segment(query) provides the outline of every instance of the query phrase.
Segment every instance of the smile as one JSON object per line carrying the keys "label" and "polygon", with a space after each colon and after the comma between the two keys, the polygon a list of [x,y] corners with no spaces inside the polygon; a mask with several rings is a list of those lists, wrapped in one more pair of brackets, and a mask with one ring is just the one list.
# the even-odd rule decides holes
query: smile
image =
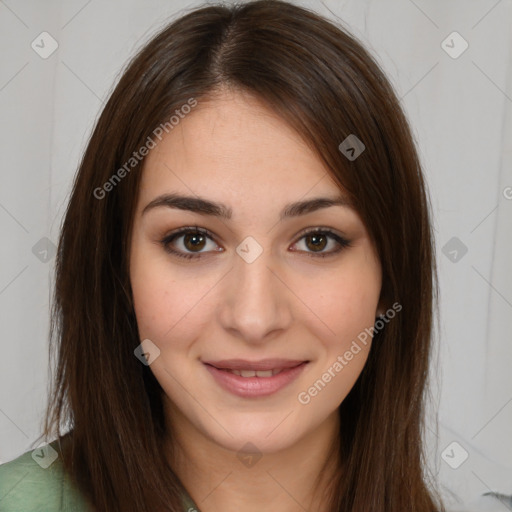
{"label": "smile", "polygon": [[240,397],[247,398],[266,397],[274,394],[288,386],[302,374],[309,361],[275,359],[255,362],[236,360],[231,360],[203,363],[205,367],[213,378],[215,383],[222,389]]}

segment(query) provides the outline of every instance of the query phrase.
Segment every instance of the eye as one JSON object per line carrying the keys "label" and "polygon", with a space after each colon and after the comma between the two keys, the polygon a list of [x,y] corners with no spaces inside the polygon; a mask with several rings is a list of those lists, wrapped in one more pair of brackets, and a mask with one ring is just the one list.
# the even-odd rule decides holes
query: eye
{"label": "eye", "polygon": [[[213,241],[214,235],[206,229],[196,226],[181,229],[164,237],[160,242],[166,252],[187,259],[195,259],[200,258],[202,253],[215,252],[221,252],[224,250],[218,248],[217,244]],[[295,245],[304,240],[306,249],[299,249],[298,252],[303,252],[312,257],[322,257],[331,256],[338,253],[351,245],[350,241],[339,235],[328,228],[316,228],[303,233]],[[328,251],[323,250],[330,245],[335,247]],[[208,250],[208,242],[212,242],[213,247]],[[297,248],[292,250],[296,252]]]}
{"label": "eye", "polygon": [[[297,245],[299,242],[304,241],[305,251],[308,256],[315,257],[325,257],[334,255],[342,251],[343,249],[352,246],[350,241],[327,228],[316,228],[302,234],[301,238],[293,245]],[[335,248],[324,252],[324,249],[330,245]]]}
{"label": "eye", "polygon": [[[177,232],[167,235],[161,242],[161,243],[166,251],[177,256],[188,259],[201,257],[201,252],[207,245],[207,241],[213,242],[213,235],[206,229],[195,226],[182,229]],[[171,245],[180,239],[183,239],[177,245],[183,247],[177,250]],[[210,248],[211,249],[203,252],[209,252],[211,251],[220,252],[218,249]]]}

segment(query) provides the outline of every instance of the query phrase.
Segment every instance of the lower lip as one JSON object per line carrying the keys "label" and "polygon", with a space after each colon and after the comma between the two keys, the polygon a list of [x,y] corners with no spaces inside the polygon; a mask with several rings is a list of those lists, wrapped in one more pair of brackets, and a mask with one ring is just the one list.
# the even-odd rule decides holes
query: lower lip
{"label": "lower lip", "polygon": [[220,370],[210,365],[205,364],[206,369],[211,373],[218,384],[226,390],[238,396],[245,397],[262,397],[271,395],[282,389],[296,379],[302,372],[308,363],[305,362],[295,367],[283,370],[279,373],[270,377],[242,377],[225,370]]}

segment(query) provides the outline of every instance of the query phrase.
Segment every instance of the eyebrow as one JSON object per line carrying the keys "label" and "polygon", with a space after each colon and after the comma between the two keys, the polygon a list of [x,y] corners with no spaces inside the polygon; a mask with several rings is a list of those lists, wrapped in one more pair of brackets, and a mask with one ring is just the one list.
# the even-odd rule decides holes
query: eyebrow
{"label": "eyebrow", "polygon": [[[142,215],[153,209],[160,207],[164,207],[188,211],[202,215],[218,217],[224,219],[231,219],[232,215],[232,209],[224,204],[216,202],[199,197],[181,195],[173,193],[158,196],[145,206],[141,214]],[[321,197],[290,203],[284,207],[280,215],[281,220],[288,218],[300,216],[322,209],[334,206],[343,206],[353,208],[348,200],[344,195],[339,195],[335,197]]]}

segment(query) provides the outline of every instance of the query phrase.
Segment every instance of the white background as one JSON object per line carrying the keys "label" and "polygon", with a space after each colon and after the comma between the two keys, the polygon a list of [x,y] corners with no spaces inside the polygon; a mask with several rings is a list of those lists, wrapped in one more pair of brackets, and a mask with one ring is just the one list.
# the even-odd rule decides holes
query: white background
{"label": "white background", "polygon": [[[358,0],[300,1],[332,19],[339,18],[364,42],[389,75],[411,120],[432,197],[441,288],[440,329],[437,336],[439,369],[434,371],[433,410],[439,413],[439,429],[436,433],[435,418],[429,423],[427,440],[430,460],[451,510],[512,510],[512,505],[479,495],[491,491],[512,495],[512,187],[512,75],[512,0],[451,1],[403,0],[384,1]],[[57,244],[59,227],[77,165],[99,111],[128,57],[164,24],[199,3],[186,1],[6,0],[0,2],[0,156],[1,160],[0,213],[0,324],[2,329],[0,367],[0,461],[5,462],[31,448],[31,443],[38,435],[46,399],[48,317],[53,258],[44,263],[31,250],[44,236]],[[45,30],[58,42],[58,49],[45,60],[30,47]],[[454,263],[444,254],[443,247],[454,236],[467,247],[467,253]],[[455,53],[462,49],[463,40],[449,34],[456,30],[470,46],[455,59],[443,49],[447,43]],[[449,466],[458,464],[466,451],[469,456],[456,470]]]}

